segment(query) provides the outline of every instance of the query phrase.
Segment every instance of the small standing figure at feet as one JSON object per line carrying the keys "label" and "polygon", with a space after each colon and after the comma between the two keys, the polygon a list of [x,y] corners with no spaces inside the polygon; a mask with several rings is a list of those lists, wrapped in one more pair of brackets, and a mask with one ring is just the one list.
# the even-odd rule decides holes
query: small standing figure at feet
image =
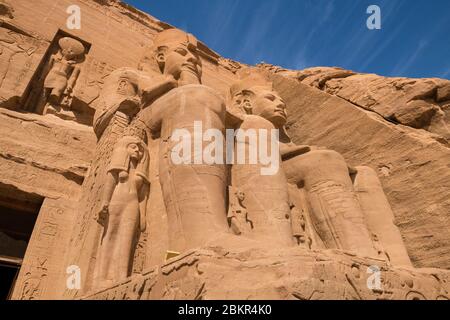
{"label": "small standing figure at feet", "polygon": [[291,215],[291,219],[293,235],[296,240],[297,244],[303,247],[311,248],[311,239],[308,235],[306,228],[306,221],[303,212],[301,212],[293,202],[290,202]]}
{"label": "small standing figure at feet", "polygon": [[49,72],[44,72],[45,78],[41,98],[36,109],[37,113],[46,114],[49,108],[58,109],[62,101],[67,99],[71,94],[80,73],[80,69],[77,65],[84,60],[85,48],[81,42],[72,38],[64,37],[59,40],[58,43],[60,49],[56,54],[52,55],[46,69]]}
{"label": "small standing figure at feet", "polygon": [[245,199],[245,193],[240,190],[229,187],[231,199],[230,200],[230,204],[227,217],[229,222],[230,227],[234,234],[241,235],[243,230],[242,221],[244,221],[252,226],[252,222],[248,218],[248,212],[243,203]]}
{"label": "small standing figure at feet", "polygon": [[125,135],[117,144],[114,149],[108,170],[101,207],[96,220],[104,227],[103,237],[101,241],[96,271],[97,287],[103,288],[131,276],[135,248],[140,232],[144,232],[146,228],[146,208],[150,183],[148,178],[149,154],[146,145],[138,138]]}
{"label": "small standing figure at feet", "polygon": [[372,234],[372,238],[374,245],[374,247],[378,255],[378,257],[386,261],[386,263],[390,266],[391,264],[389,255],[385,250],[381,243],[377,234],[373,233]]}

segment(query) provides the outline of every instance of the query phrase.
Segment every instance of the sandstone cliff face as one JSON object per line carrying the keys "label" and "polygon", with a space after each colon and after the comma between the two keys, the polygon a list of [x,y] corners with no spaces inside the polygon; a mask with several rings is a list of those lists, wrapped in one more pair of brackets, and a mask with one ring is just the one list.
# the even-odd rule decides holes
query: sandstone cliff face
{"label": "sandstone cliff face", "polygon": [[273,75],[275,88],[287,103],[289,118],[289,134],[296,143],[323,146],[340,152],[351,165],[367,165],[377,171],[396,217],[395,223],[400,229],[409,253],[416,267],[431,267],[450,268],[450,235],[449,231],[450,193],[450,149],[445,145],[435,140],[433,134],[423,130],[419,131],[406,126],[393,124],[376,113],[357,106],[345,100],[280,75]]}
{"label": "sandstone cliff face", "polygon": [[306,69],[298,71],[291,71],[267,65],[260,65],[261,68],[295,79],[302,83],[319,89],[332,95],[337,96],[360,107],[378,114],[388,121],[419,129],[423,129],[435,134],[434,139],[448,145],[450,138],[450,81],[442,79],[424,79],[392,78],[384,77],[373,74],[361,74],[351,71],[338,68],[320,67]]}
{"label": "sandstone cliff face", "polygon": [[450,192],[449,185],[450,163],[449,130],[450,126],[449,111],[450,98],[448,94],[450,85],[450,81],[442,79],[423,79],[389,78],[371,74],[358,74],[352,71],[336,68],[317,67],[298,71],[289,70],[261,63],[258,68],[274,76],[276,80],[276,86],[290,105],[291,125],[289,131],[295,141],[300,144],[313,144],[322,145],[342,153],[350,163],[367,165],[377,170],[396,217],[396,223],[401,230],[410,255],[416,266],[434,266],[444,268],[450,268],[449,251]]}
{"label": "sandstone cliff face", "polygon": [[67,198],[76,196],[82,183],[89,166],[95,141],[89,127],[67,122],[52,116],[44,117],[32,114],[26,114],[0,109],[0,169],[2,173],[0,179],[0,184],[12,186],[30,193],[35,193],[47,198]]}

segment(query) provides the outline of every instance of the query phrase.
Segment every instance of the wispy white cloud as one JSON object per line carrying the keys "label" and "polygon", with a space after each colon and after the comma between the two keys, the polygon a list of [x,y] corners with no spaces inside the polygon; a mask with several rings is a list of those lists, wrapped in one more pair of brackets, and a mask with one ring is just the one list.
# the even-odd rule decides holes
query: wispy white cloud
{"label": "wispy white cloud", "polygon": [[[392,41],[399,33],[402,27],[402,24],[395,24],[395,31],[394,31],[386,26],[390,21],[391,17],[395,17],[401,7],[405,3],[402,1],[398,1],[394,2],[390,1],[381,1],[377,4],[380,6],[381,10],[382,30],[369,30],[364,23],[359,27],[357,32],[354,32],[352,37],[347,40],[347,44],[342,47],[341,54],[346,55],[342,60],[342,66],[357,65],[357,61],[360,61],[366,52],[375,45],[380,44],[379,35],[383,35],[382,39],[381,46],[377,46],[377,51],[381,47],[384,49],[390,41]],[[358,12],[359,19],[361,14],[364,18],[367,13],[365,12]]]}
{"label": "wispy white cloud", "polygon": [[227,30],[231,26],[233,21],[239,16],[239,0],[228,0],[226,1],[216,1],[214,7],[209,12],[207,19],[205,27],[208,31],[207,37],[213,40],[209,43],[213,48],[219,43],[224,40],[224,35]]}
{"label": "wispy white cloud", "polygon": [[445,18],[440,21],[436,22],[433,29],[428,31],[425,35],[426,37],[419,41],[416,48],[414,48],[413,53],[398,62],[392,71],[392,76],[408,76],[409,72],[426,52],[430,45],[436,37],[437,32],[446,26],[447,22],[447,18]]}
{"label": "wispy white cloud", "polygon": [[376,60],[378,56],[384,52],[390,46],[394,43],[394,40],[398,39],[398,36],[400,36],[407,22],[405,19],[402,23],[397,26],[395,31],[387,33],[387,37],[384,37],[382,42],[377,44],[375,50],[371,51],[371,53],[363,58],[358,70],[358,71],[362,71],[366,70],[371,63]]}
{"label": "wispy white cloud", "polygon": [[256,58],[265,56],[263,52],[258,52],[258,48],[264,47],[264,45],[270,42],[267,35],[274,26],[276,21],[274,20],[281,5],[280,1],[261,1],[259,7],[255,8],[250,17],[248,15],[249,21],[247,30],[236,40],[236,56],[239,60],[245,57],[245,56],[252,55]]}
{"label": "wispy white cloud", "polygon": [[[262,60],[289,68],[302,69],[313,66],[337,66],[362,72],[373,72],[385,75],[400,76],[417,76],[428,75],[450,78],[450,65],[447,59],[450,48],[445,40],[445,32],[450,26],[450,21],[445,13],[450,8],[450,4],[440,10],[434,10],[421,1],[397,0],[379,0],[372,2],[368,0],[211,0],[198,0],[184,1],[174,0],[145,2],[138,0],[125,0],[141,4],[141,8],[157,8],[170,23],[195,34],[211,48],[224,56],[247,63],[256,63]],[[366,26],[366,7],[371,3],[379,5],[382,10],[382,30],[368,30]],[[416,39],[424,39],[421,43]]]}
{"label": "wispy white cloud", "polygon": [[428,40],[422,39],[418,44],[418,45],[414,52],[410,55],[406,61],[399,61],[392,71],[392,74],[398,76],[403,76],[408,69],[411,68],[426,48],[428,45]]}
{"label": "wispy white cloud", "polygon": [[[300,39],[296,36],[292,35],[289,42],[287,43],[286,48],[288,48],[294,44],[301,43],[301,48],[292,58],[293,62],[291,64],[294,69],[303,69],[308,67],[312,65],[313,63],[312,59],[307,58],[309,57],[308,51],[310,51],[312,42],[316,39],[321,36],[319,33],[322,29],[325,23],[329,22],[329,21],[335,8],[335,2],[331,0],[326,3],[324,10],[319,2],[314,2],[314,4],[309,3],[309,10],[311,14],[322,13],[312,28],[308,26],[308,31],[305,38]],[[303,26],[299,26],[300,28]]]}
{"label": "wispy white cloud", "polygon": [[450,67],[448,67],[448,69],[442,73],[439,77],[441,78],[448,79],[450,80]]}

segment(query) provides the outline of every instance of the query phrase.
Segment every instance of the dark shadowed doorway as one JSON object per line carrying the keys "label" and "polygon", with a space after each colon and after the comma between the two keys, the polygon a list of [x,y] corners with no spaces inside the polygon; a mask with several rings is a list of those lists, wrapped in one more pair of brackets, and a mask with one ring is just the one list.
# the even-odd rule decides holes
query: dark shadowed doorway
{"label": "dark shadowed doorway", "polygon": [[14,188],[9,185],[0,184],[0,300],[4,300],[8,299],[12,291],[25,255],[26,249],[32,233],[39,212],[44,199],[38,195],[26,193]]}

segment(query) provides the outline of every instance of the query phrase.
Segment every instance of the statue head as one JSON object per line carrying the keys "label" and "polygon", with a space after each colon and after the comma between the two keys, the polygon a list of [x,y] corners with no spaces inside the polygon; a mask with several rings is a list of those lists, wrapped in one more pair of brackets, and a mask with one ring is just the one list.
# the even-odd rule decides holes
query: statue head
{"label": "statue head", "polygon": [[237,190],[235,194],[237,199],[239,200],[237,201],[243,202],[245,199],[245,193],[241,190]]}
{"label": "statue head", "polygon": [[130,169],[130,164],[133,160],[136,164],[136,174],[143,178],[145,181],[149,181],[148,177],[149,159],[149,154],[148,149],[144,142],[140,139],[136,137],[132,136],[123,136],[117,143],[114,148],[111,158],[109,166],[108,171],[116,171],[120,173],[128,173]]}
{"label": "statue head", "polygon": [[127,147],[127,151],[129,158],[138,162],[142,159],[144,153],[142,148],[140,148],[139,144],[134,142],[131,142]]}
{"label": "statue head", "polygon": [[276,128],[281,128],[287,123],[287,117],[286,106],[283,100],[278,93],[274,91],[271,84],[257,76],[250,76],[232,86],[230,90],[231,100],[231,108],[235,112],[260,116],[271,122]]}
{"label": "statue head", "polygon": [[122,68],[115,71],[110,75],[109,79],[112,79],[113,82],[117,83],[116,93],[120,95],[130,96],[134,96],[139,94],[139,78],[138,74],[134,71],[126,68]]}
{"label": "statue head", "polygon": [[61,52],[62,56],[68,60],[81,60],[84,58],[85,48],[83,44],[79,41],[75,39],[68,37],[62,37],[58,42],[60,49],[61,47]]}
{"label": "statue head", "polygon": [[179,85],[192,84],[197,84],[201,82],[202,69],[201,60],[198,54],[198,48],[197,39],[192,35],[184,32],[178,29],[169,29],[163,31],[156,35],[152,48],[150,50],[150,57],[146,58],[150,60],[150,64],[157,67],[161,73],[172,76],[179,81]]}
{"label": "statue head", "polygon": [[139,86],[139,76],[138,72],[130,68],[121,68],[112,72],[104,81],[103,87],[100,94],[100,98],[95,101],[99,110],[106,109],[118,104],[124,103],[129,105],[130,109],[139,109],[140,105],[140,101],[139,101],[141,93]]}

